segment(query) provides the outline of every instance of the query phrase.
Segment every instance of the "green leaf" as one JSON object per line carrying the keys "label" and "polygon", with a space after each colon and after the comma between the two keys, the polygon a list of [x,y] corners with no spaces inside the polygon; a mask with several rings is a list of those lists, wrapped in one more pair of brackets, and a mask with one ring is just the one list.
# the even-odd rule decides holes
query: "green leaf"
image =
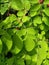
{"label": "green leaf", "polygon": [[43,23],[42,22],[41,17],[37,16],[35,18],[34,16],[33,23],[35,25]]}
{"label": "green leaf", "polygon": [[9,0],[1,0],[1,3],[5,3],[9,2]]}
{"label": "green leaf", "polygon": [[13,14],[12,14],[9,16],[3,21],[5,25],[6,24],[11,23],[16,20],[16,16]]}
{"label": "green leaf", "polygon": [[22,22],[26,22],[30,20],[30,17],[29,16],[25,16],[22,18]]}
{"label": "green leaf", "polygon": [[0,54],[0,65],[5,65],[5,60],[6,60],[2,54]]}
{"label": "green leaf", "polygon": [[17,16],[24,16],[24,13],[26,12],[22,11],[18,11]]}
{"label": "green leaf", "polygon": [[47,54],[47,58],[49,59],[49,51]]}
{"label": "green leaf", "polygon": [[29,1],[33,4],[36,4],[40,1],[36,0],[31,0]]}
{"label": "green leaf", "polygon": [[42,61],[46,58],[46,51],[48,50],[48,46],[46,41],[43,40],[38,42],[39,45],[37,55],[38,53],[38,56],[37,65],[41,65]]}
{"label": "green leaf", "polygon": [[9,3],[4,3],[6,4],[1,4],[0,7],[1,7],[0,11],[3,16],[4,14],[8,9],[9,7]]}
{"label": "green leaf", "polygon": [[41,8],[41,5],[37,4],[33,4],[30,9],[30,11],[34,11],[32,12],[37,11]]}
{"label": "green leaf", "polygon": [[46,59],[43,63],[43,65],[48,65],[49,64],[49,60]]}
{"label": "green leaf", "polygon": [[49,4],[49,0],[44,0],[44,4]]}
{"label": "green leaf", "polygon": [[2,23],[2,28],[4,25],[4,29],[11,28],[12,24],[12,23],[16,21],[16,16],[13,14],[11,14],[11,15],[6,18],[6,19],[2,21],[3,25]]}
{"label": "green leaf", "polygon": [[5,30],[1,29],[0,30],[0,35],[3,35],[7,32]]}
{"label": "green leaf", "polygon": [[25,56],[26,64],[26,65],[30,65],[31,63],[31,56],[26,54]]}
{"label": "green leaf", "polygon": [[15,65],[25,65],[24,60],[22,59],[17,59],[15,63]]}
{"label": "green leaf", "polygon": [[9,29],[6,31],[10,34],[9,35],[13,36],[12,35],[16,33],[17,30],[15,29]]}
{"label": "green leaf", "polygon": [[45,16],[42,18],[42,20],[47,26],[49,26],[49,18]]}
{"label": "green leaf", "polygon": [[49,15],[49,8],[48,7],[44,9],[43,11],[48,17]]}
{"label": "green leaf", "polygon": [[34,35],[36,34],[36,32],[34,28],[31,27],[26,29],[27,33],[27,34]]}
{"label": "green leaf", "polygon": [[44,30],[44,25],[42,24],[39,26],[41,30]]}
{"label": "green leaf", "polygon": [[23,30],[18,30],[16,33],[20,38],[25,35],[26,35],[26,29],[21,29]]}
{"label": "green leaf", "polygon": [[[49,47],[48,47],[47,58],[48,60],[49,58]],[[49,43],[48,44],[49,46]]]}
{"label": "green leaf", "polygon": [[2,42],[0,38],[0,54],[2,51]]}
{"label": "green leaf", "polygon": [[22,3],[21,0],[11,0],[11,6],[10,4],[11,8],[13,8],[15,10],[22,10],[24,8]]}
{"label": "green leaf", "polygon": [[28,52],[29,52],[33,50],[35,46],[35,43],[33,39],[33,36],[32,36],[28,34],[25,41],[24,40],[25,48]]}
{"label": "green leaf", "polygon": [[30,1],[28,0],[21,0],[25,9],[28,10],[30,9]]}
{"label": "green leaf", "polygon": [[5,64],[9,65],[13,65],[14,61],[14,57],[11,58],[6,60]]}
{"label": "green leaf", "polygon": [[33,62],[37,63],[37,60],[38,54],[35,54],[31,56]]}
{"label": "green leaf", "polygon": [[8,50],[9,51],[12,47],[12,43],[13,45],[11,37],[6,31],[6,35],[5,33],[1,38],[4,44],[7,46]]}
{"label": "green leaf", "polygon": [[17,54],[22,50],[23,46],[23,42],[21,38],[16,34],[14,34],[13,39],[13,47],[11,51],[13,53]]}
{"label": "green leaf", "polygon": [[30,9],[29,15],[32,17],[36,16],[37,14],[37,12],[35,11],[31,11]]}

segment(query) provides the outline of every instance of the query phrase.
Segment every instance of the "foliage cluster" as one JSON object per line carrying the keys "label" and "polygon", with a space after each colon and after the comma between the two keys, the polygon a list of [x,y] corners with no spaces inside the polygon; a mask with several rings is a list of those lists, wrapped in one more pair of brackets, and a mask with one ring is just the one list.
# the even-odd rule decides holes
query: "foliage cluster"
{"label": "foliage cluster", "polygon": [[49,65],[49,0],[0,0],[0,17],[1,15],[0,22],[0,65]]}

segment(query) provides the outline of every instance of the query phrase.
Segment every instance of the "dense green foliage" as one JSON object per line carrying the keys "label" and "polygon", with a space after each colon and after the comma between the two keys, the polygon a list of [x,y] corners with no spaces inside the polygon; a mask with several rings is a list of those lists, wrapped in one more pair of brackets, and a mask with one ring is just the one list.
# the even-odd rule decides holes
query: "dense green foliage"
{"label": "dense green foliage", "polygon": [[0,17],[1,15],[0,22],[0,65],[49,65],[49,0],[43,0],[45,1],[41,0],[0,0]]}

